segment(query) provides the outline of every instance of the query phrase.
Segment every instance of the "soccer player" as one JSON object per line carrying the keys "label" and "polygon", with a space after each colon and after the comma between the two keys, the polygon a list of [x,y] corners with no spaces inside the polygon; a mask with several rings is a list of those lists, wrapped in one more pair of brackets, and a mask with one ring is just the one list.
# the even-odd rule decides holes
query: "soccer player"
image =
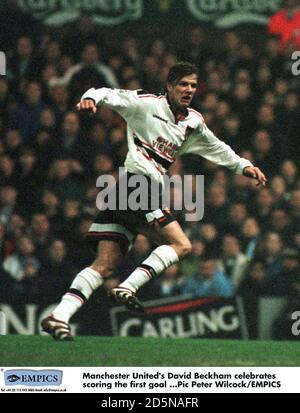
{"label": "soccer player", "polygon": [[[142,90],[132,91],[104,88],[87,90],[77,105],[78,110],[96,113],[98,106],[103,105],[119,113],[127,123],[128,154],[125,163],[127,176],[141,175],[150,181],[151,179],[163,184],[163,177],[174,160],[180,155],[190,153],[198,154],[211,161],[256,180],[258,185],[265,185],[266,178],[262,171],[247,160],[238,156],[230,147],[216,137],[207,127],[200,113],[189,107],[197,89],[198,75],[196,66],[186,62],[178,62],[170,70],[168,75],[165,95],[155,95]],[[112,289],[109,294],[116,301],[123,304],[130,310],[137,312],[143,312],[143,306],[136,296],[137,291],[150,280],[191,252],[191,243],[176,220],[166,208],[159,202],[160,208],[153,210],[107,210],[100,212],[86,237],[94,246],[97,254],[93,263],[78,274],[59,304],[50,315],[42,321],[42,329],[58,340],[73,340],[69,324],[70,319],[98,287],[102,285],[105,278],[111,276],[113,272],[120,264],[135,236],[139,233],[149,236],[156,241],[159,246],[117,287]],[[121,179],[117,185],[117,193],[126,182]],[[162,198],[162,184],[157,197]]]}

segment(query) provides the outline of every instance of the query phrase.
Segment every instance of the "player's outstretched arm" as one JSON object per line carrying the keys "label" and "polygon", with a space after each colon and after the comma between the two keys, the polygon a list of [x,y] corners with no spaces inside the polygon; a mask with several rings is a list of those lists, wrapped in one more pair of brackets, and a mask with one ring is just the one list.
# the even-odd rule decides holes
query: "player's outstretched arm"
{"label": "player's outstretched arm", "polygon": [[77,110],[80,111],[85,111],[96,114],[97,108],[93,99],[82,99],[76,106]]}
{"label": "player's outstretched arm", "polygon": [[264,174],[258,167],[252,166],[248,166],[243,169],[243,175],[250,178],[258,180],[257,181],[257,186],[261,185],[265,186],[267,181],[267,180]]}

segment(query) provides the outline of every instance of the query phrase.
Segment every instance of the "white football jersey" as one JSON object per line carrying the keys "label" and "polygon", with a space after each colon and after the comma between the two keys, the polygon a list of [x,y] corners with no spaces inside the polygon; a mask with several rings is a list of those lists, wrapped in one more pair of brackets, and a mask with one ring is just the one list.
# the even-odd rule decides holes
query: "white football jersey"
{"label": "white football jersey", "polygon": [[117,112],[125,119],[127,126],[128,152],[125,163],[125,167],[130,173],[146,175],[163,183],[163,176],[177,157],[184,154],[190,153],[199,155],[219,165],[225,166],[236,173],[241,173],[246,166],[253,166],[250,161],[240,157],[226,144],[217,138],[206,125],[200,113],[189,107],[177,122],[169,104],[166,95],[154,95],[141,90],[133,91],[104,88],[96,89],[92,88],[85,92],[81,99],[92,98],[96,104],[106,106]]}

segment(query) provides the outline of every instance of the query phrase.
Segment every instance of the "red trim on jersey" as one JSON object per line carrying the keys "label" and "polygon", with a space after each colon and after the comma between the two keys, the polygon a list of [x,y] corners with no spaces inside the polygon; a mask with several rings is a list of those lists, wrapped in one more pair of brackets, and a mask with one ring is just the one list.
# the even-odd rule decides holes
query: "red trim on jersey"
{"label": "red trim on jersey", "polygon": [[158,97],[156,95],[150,94],[146,94],[144,95],[138,95],[138,98],[144,98],[153,97],[157,99]]}
{"label": "red trim on jersey", "polygon": [[196,110],[189,108],[188,107],[188,111],[191,112],[192,112],[201,118],[202,121],[204,122],[203,116],[198,112]]}
{"label": "red trim on jersey", "polygon": [[140,152],[146,159],[150,161],[155,162],[154,166],[155,166],[158,171],[161,175],[164,175],[163,171],[161,170],[154,159],[152,158],[147,154],[146,154],[139,149],[141,148],[136,147],[136,150]]}

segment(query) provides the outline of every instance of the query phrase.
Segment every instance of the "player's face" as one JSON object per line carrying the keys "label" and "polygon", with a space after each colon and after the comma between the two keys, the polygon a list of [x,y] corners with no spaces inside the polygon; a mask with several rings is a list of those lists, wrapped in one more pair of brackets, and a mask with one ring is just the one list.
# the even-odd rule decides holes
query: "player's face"
{"label": "player's face", "polygon": [[171,104],[175,109],[179,108],[183,109],[189,106],[193,98],[197,88],[197,83],[198,79],[196,74],[192,74],[187,76],[182,77],[176,84],[168,83],[167,88],[169,99]]}

